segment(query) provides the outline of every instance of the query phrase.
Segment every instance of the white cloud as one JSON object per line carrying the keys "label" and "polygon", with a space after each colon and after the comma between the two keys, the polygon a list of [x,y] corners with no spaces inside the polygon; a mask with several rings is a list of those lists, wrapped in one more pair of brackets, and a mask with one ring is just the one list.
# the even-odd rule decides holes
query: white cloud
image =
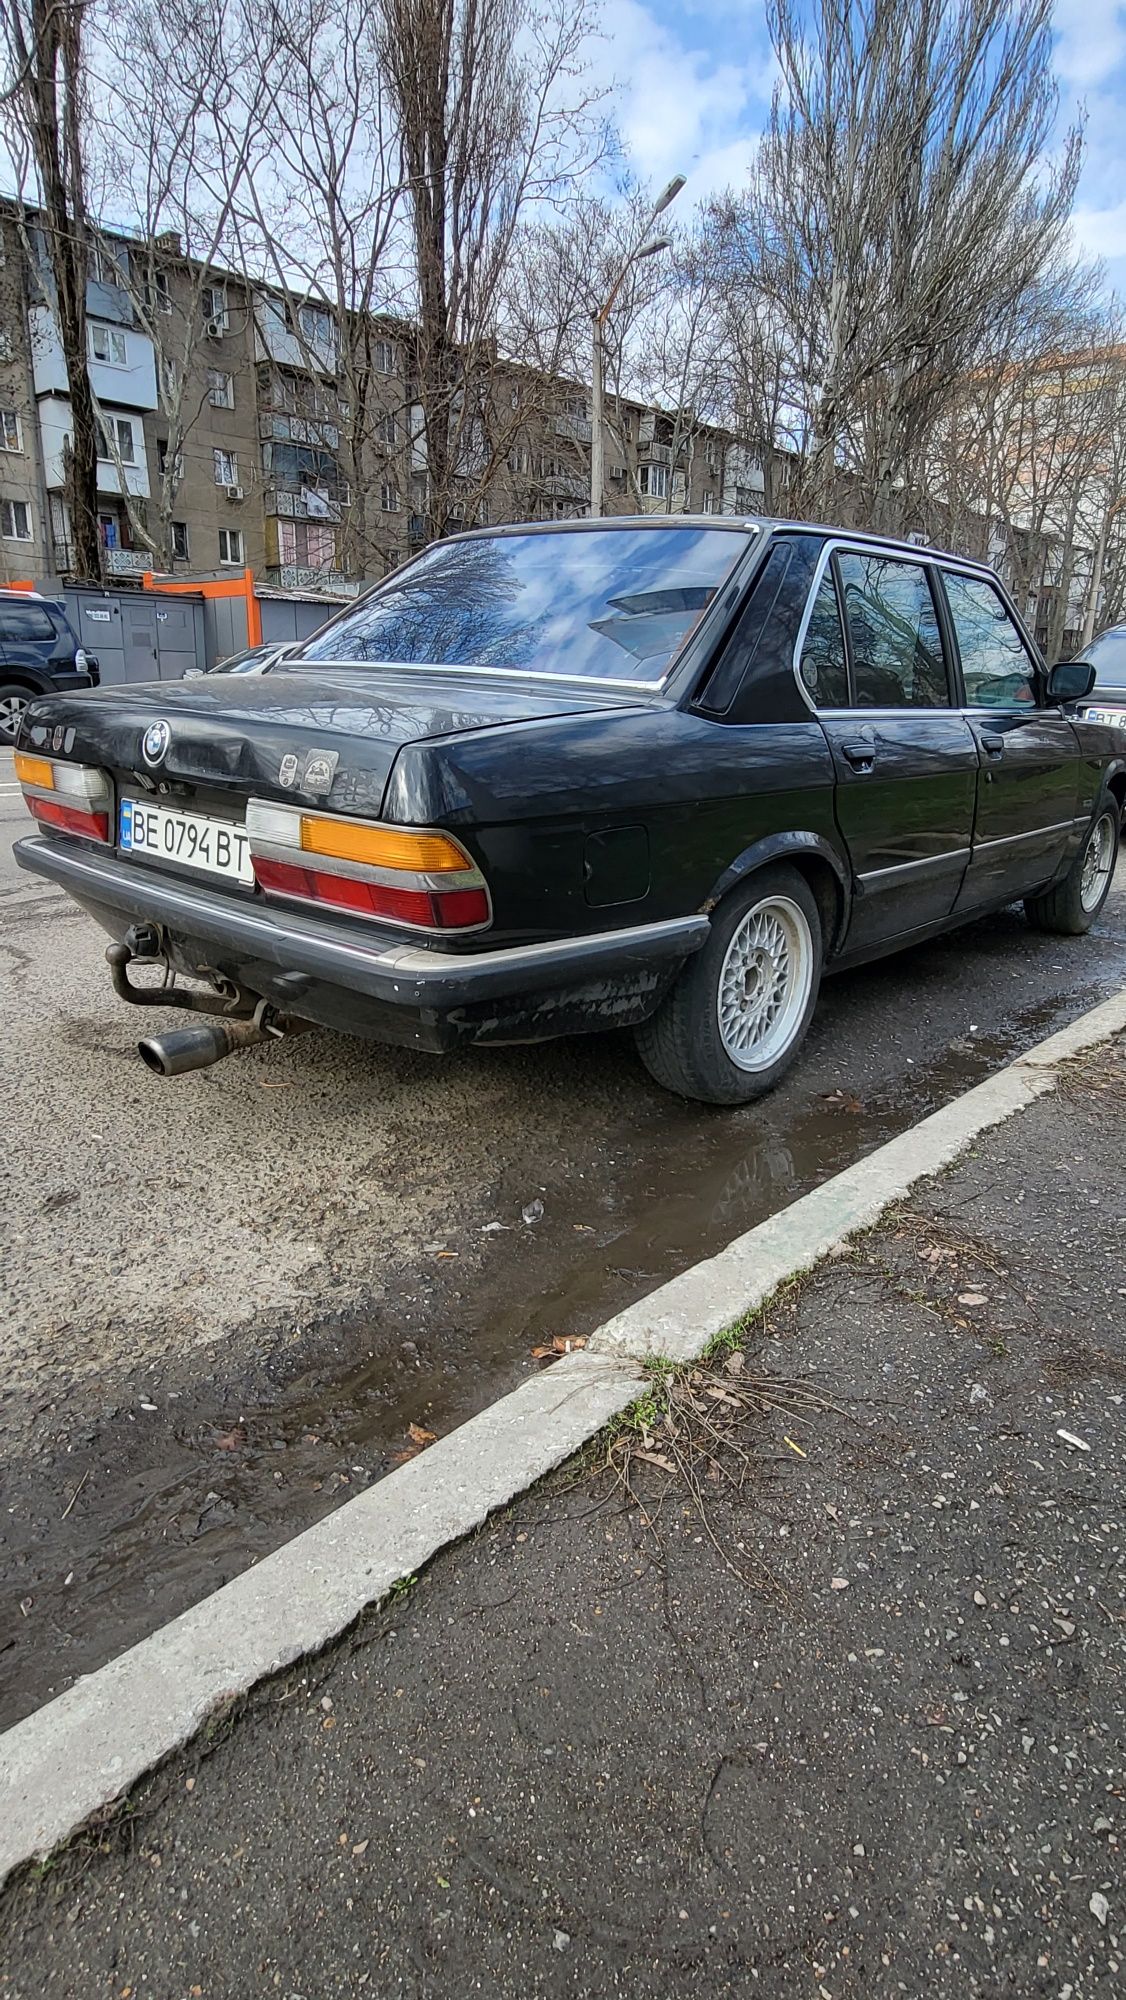
{"label": "white cloud", "polygon": [[1064,84],[1080,89],[1104,83],[1126,59],[1126,8],[1116,0],[1056,0],[1054,19],[1056,38],[1055,60],[1057,70]]}
{"label": "white cloud", "polygon": [[[722,31],[712,8],[701,8],[697,14],[675,13],[675,30],[639,0],[608,0],[602,19],[605,38],[602,62],[618,87],[618,122],[629,161],[638,177],[660,183],[679,171],[689,176],[685,199],[695,202],[744,177],[772,84],[772,60],[764,46],[748,47],[745,21],[738,32]],[[699,32],[699,46],[686,45],[695,30]]]}

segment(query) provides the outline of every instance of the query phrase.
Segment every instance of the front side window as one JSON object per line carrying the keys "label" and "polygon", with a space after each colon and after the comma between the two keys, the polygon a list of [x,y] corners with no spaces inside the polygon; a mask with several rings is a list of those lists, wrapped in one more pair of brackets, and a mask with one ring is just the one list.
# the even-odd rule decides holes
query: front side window
{"label": "front side window", "polygon": [[875,552],[842,551],[836,559],[853,660],[854,705],[859,708],[933,708],[951,705],[939,625],[927,575],[922,566]]}
{"label": "front side window", "polygon": [[[0,499],[0,538],[17,541],[30,541],[32,537],[30,509],[27,502],[15,499]],[[5,618],[12,607],[5,606]],[[4,630],[11,630],[6,622]]]}
{"label": "front side window", "polygon": [[377,663],[482,667],[528,673],[657,684],[752,540],[749,534],[693,527],[618,529],[606,527],[563,532],[479,535],[461,542],[435,545],[390,585],[381,587],[307,646],[303,657]]}
{"label": "front side window", "polygon": [[943,580],[962,667],[967,705],[974,707],[1035,706],[1037,698],[1035,669],[1022,637],[997,590],[986,580],[945,571]]}
{"label": "front side window", "polygon": [[843,708],[849,705],[846,649],[835,580],[830,572],[823,577],[814,599],[801,652],[799,667],[802,683],[817,708]]}
{"label": "front side window", "polygon": [[1101,689],[1126,692],[1126,629],[1118,628],[1107,632],[1083,650],[1082,657],[1096,668],[1096,686]]}

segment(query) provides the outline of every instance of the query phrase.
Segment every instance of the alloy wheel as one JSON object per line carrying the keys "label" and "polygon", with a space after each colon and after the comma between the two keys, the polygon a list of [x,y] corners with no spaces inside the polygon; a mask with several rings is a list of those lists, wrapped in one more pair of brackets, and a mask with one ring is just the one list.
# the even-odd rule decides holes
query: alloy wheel
{"label": "alloy wheel", "polygon": [[767,898],[748,911],[731,937],[720,973],[717,998],[718,1027],[725,1052],[734,1065],[744,1071],[765,1071],[778,1061],[800,1030],[811,988],[814,965],[813,943],[808,920],[797,903],[781,895]]}
{"label": "alloy wheel", "polygon": [[27,696],[20,694],[10,693],[0,698],[0,741],[15,742],[23,714],[28,704]]}
{"label": "alloy wheel", "polygon": [[1107,811],[1102,814],[1091,830],[1083,857],[1080,885],[1080,898],[1084,911],[1089,913],[1097,909],[1106,891],[1113,868],[1115,853],[1115,826],[1111,813]]}

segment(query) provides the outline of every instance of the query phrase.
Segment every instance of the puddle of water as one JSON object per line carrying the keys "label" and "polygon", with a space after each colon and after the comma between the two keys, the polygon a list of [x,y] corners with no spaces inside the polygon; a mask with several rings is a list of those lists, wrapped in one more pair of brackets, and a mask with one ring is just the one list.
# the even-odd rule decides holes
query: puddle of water
{"label": "puddle of water", "polygon": [[809,1099],[793,1084],[747,1112],[712,1117],[662,1102],[652,1115],[639,1112],[617,1157],[577,1166],[573,1158],[542,1171],[544,1211],[531,1252],[521,1225],[467,1247],[457,1265],[443,1265],[428,1297],[417,1281],[397,1311],[342,1328],[325,1346],[364,1357],[351,1369],[320,1365],[297,1376],[267,1408],[223,1405],[206,1383],[162,1402],[161,1433],[146,1433],[149,1463],[137,1462],[141,1435],[127,1411],[93,1427],[94,1450],[67,1456],[75,1484],[90,1464],[90,1487],[69,1521],[23,1519],[11,1508],[5,1538],[14,1557],[14,1595],[0,1612],[0,1726],[5,1726],[80,1673],[86,1673],[392,1469],[412,1421],[443,1433],[503,1393],[536,1366],[529,1351],[557,1335],[582,1335],[618,1309],[718,1248],[992,1072],[1098,995],[1091,986],[1015,1008],[1003,1032],[962,1037],[927,1063],[894,1053],[895,1074],[856,1097],[843,1090]]}

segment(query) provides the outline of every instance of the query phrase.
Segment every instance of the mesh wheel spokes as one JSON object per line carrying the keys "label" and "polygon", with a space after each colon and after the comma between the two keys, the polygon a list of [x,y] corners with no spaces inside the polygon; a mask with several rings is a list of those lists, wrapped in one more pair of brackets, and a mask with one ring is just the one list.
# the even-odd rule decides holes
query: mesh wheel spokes
{"label": "mesh wheel spokes", "polygon": [[800,1027],[812,982],[813,950],[808,922],[802,910],[787,897],[775,897],[762,902],[747,913],[731,938],[721,970],[717,998],[717,1017],[723,1047],[733,1063],[747,1071],[768,1068],[783,1054]]}

